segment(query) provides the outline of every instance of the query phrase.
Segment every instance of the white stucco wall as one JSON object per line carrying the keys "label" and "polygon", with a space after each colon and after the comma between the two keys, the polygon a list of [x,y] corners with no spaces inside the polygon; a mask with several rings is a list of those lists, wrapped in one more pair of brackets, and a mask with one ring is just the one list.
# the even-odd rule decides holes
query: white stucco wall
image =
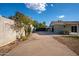
{"label": "white stucco wall", "polygon": [[[70,24],[66,25],[65,24],[65,28],[64,25],[54,25],[54,33],[58,33],[62,31],[69,31],[70,34],[74,34],[79,35],[79,25],[77,24],[73,25],[75,24],[68,25]],[[77,32],[71,32],[71,26],[77,26]]]}
{"label": "white stucco wall", "polygon": [[10,22],[14,22],[13,21],[6,18],[0,16],[0,47],[10,43],[16,40],[16,33],[12,28],[11,30],[11,25],[15,25],[14,24]]}
{"label": "white stucco wall", "polygon": [[79,24],[78,23],[77,27],[78,25],[77,30],[79,36]]}

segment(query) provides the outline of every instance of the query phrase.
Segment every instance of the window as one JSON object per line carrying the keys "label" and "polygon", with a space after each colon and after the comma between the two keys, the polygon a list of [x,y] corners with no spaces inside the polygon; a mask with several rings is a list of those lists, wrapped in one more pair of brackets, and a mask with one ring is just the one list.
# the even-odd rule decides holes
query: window
{"label": "window", "polygon": [[72,26],[71,29],[72,32],[77,32],[77,26]]}

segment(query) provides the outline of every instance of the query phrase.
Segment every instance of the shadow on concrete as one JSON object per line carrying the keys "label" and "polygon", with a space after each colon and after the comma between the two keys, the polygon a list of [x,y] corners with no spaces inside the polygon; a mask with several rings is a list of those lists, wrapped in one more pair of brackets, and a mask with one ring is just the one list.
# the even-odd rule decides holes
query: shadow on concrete
{"label": "shadow on concrete", "polygon": [[58,34],[53,32],[41,31],[37,31],[39,32],[34,32],[37,33],[39,35],[52,35],[61,36],[66,34]]}
{"label": "shadow on concrete", "polygon": [[36,34],[43,35],[57,35],[55,33],[51,32],[40,31],[35,33],[38,33]]}

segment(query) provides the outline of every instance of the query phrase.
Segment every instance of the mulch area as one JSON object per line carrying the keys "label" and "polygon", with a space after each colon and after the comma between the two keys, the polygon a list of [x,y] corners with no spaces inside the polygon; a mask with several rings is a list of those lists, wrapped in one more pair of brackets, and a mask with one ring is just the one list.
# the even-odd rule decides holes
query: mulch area
{"label": "mulch area", "polygon": [[79,38],[77,38],[66,36],[56,36],[52,37],[54,38],[58,41],[64,44],[73,51],[78,55],[79,55]]}
{"label": "mulch area", "polygon": [[17,40],[4,46],[0,47],[0,56],[3,56],[14,48],[18,45],[20,41]]}

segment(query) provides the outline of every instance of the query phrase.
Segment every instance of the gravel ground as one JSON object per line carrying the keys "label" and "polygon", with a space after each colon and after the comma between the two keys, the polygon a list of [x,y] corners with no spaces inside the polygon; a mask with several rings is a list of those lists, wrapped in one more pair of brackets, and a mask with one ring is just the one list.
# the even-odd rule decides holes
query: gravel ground
{"label": "gravel ground", "polygon": [[57,36],[53,37],[58,41],[64,44],[73,51],[78,55],[79,55],[79,37],[77,38],[66,36],[61,36],[55,37]]}

